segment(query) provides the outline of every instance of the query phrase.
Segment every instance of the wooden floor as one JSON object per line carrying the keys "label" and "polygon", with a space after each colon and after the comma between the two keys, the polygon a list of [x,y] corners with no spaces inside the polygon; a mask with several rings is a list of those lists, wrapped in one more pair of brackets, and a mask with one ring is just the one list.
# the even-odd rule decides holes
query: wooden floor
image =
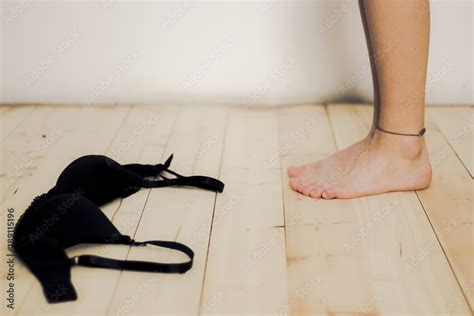
{"label": "wooden floor", "polygon": [[[166,275],[74,267],[71,275],[79,297],[76,302],[48,305],[38,283],[19,261],[15,265],[15,314],[71,314],[92,315],[167,314],[342,315],[422,315],[470,315],[474,306],[473,163],[473,107],[429,108],[427,112],[427,141],[434,170],[434,178],[430,189],[418,192],[393,193],[350,200],[312,200],[289,190],[286,169],[289,164],[307,162],[324,157],[365,136],[371,124],[371,107],[342,104],[295,106],[273,109],[245,109],[237,107],[116,107],[0,106],[2,161],[1,227],[6,230],[6,210],[13,207],[16,220],[33,198],[53,186],[57,176],[68,163],[79,156],[92,153],[105,154],[122,163],[161,163],[172,153],[176,154],[171,168],[183,174],[201,174],[220,178],[226,184],[225,193],[219,194],[184,188],[168,188],[144,190],[124,200],[103,207],[104,212],[124,234],[132,235],[137,240],[160,239],[176,240],[192,247],[196,253],[194,269],[183,275]],[[85,246],[69,249],[69,255],[86,253],[124,259],[179,260],[183,258],[171,252],[148,247],[102,246]],[[5,306],[6,264],[1,263],[2,314],[11,313]],[[5,234],[1,232],[2,253],[6,252]]]}

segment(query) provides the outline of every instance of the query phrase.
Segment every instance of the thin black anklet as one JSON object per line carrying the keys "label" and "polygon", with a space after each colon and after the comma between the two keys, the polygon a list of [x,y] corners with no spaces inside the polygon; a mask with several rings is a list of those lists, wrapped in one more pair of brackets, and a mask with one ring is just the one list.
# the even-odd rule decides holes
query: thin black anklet
{"label": "thin black anklet", "polygon": [[409,134],[393,132],[382,129],[378,124],[375,128],[385,133],[396,135],[404,136],[408,136],[421,137],[425,134],[426,130],[426,128],[422,128],[417,134]]}

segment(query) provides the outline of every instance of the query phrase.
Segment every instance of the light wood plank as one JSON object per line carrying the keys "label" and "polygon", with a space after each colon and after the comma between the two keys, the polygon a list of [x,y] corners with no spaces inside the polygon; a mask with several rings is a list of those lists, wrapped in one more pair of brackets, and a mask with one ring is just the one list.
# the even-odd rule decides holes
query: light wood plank
{"label": "light wood plank", "polygon": [[[34,114],[37,107],[36,105],[29,105],[25,106],[14,106],[8,107],[8,110],[0,112],[0,142],[2,142],[9,137],[16,128],[26,119],[30,116]],[[1,108],[6,108],[5,106]]]}
{"label": "light wood plank", "polygon": [[[285,186],[285,216],[292,219],[294,224],[287,227],[288,263],[290,306],[290,312],[294,314],[353,314],[357,313],[370,314],[374,313],[389,314],[428,314],[441,313],[461,292],[418,200],[415,194],[411,192],[389,194],[350,200],[316,201],[301,196]],[[353,116],[357,112],[349,106],[330,106],[328,110],[338,148],[343,148],[365,136],[368,128],[363,119]],[[309,154],[284,157],[283,174],[286,179],[286,168],[289,164],[319,158],[320,154]],[[430,246],[430,252],[415,267],[410,268],[410,259],[426,246]],[[284,116],[280,131],[283,136],[293,131],[294,122],[285,123]],[[461,300],[453,309],[457,312],[468,314],[469,310],[465,301]],[[309,114],[302,111],[300,121],[306,120]],[[329,149],[334,145],[328,144],[322,150]]]}
{"label": "light wood plank", "polygon": [[226,141],[220,176],[226,184],[226,191],[217,197],[208,261],[201,304],[201,314],[224,314],[228,313],[261,315],[282,312],[288,304],[287,297],[284,226],[278,144],[277,124],[275,112],[268,110],[255,110],[245,111],[237,108],[230,112]]}
{"label": "light wood plank", "polygon": [[[305,141],[298,143],[294,151],[290,151],[282,156],[282,168],[285,208],[287,249],[289,300],[288,313],[296,315],[302,314],[349,313],[362,310],[364,304],[370,300],[370,295],[365,287],[363,276],[352,272],[360,269],[362,260],[351,259],[346,255],[342,243],[357,232],[354,226],[355,216],[350,210],[352,204],[348,201],[340,201],[336,204],[331,201],[319,201],[311,200],[289,189],[286,170],[290,163],[299,164],[321,159],[336,150],[324,106],[302,106],[279,110],[279,124],[281,143],[286,144],[293,134],[305,134]],[[358,288],[339,302],[339,294],[347,291],[351,284],[357,284]],[[320,122],[309,129],[305,130],[300,127],[309,121]],[[338,234],[332,234],[336,229]]]}
{"label": "light wood plank", "polygon": [[435,107],[431,108],[428,108],[428,117],[431,117],[454,150],[470,174],[471,179],[474,175],[474,111],[473,107],[444,107],[442,108]]}
{"label": "light wood plank", "polygon": [[[45,106],[35,110],[34,115],[29,115],[11,134],[8,138],[3,141],[1,145],[2,151],[2,163],[0,167],[0,174],[3,179],[2,184],[2,190],[0,198],[0,203],[2,202],[16,190],[18,181],[22,178],[31,176],[37,169],[39,162],[48,156],[48,152],[58,141],[63,135],[66,129],[70,129],[73,126],[65,124],[74,123],[74,116],[78,113],[79,109],[67,109],[62,110],[57,107],[51,107]],[[16,112],[16,109],[11,110]]]}
{"label": "light wood plank", "polygon": [[473,204],[474,182],[465,167],[459,159],[462,155],[456,155],[452,149],[453,143],[449,144],[429,117],[427,121],[428,130],[426,138],[433,169],[433,178],[431,186],[426,190],[418,191],[418,195],[421,201],[454,272],[469,302],[472,310],[474,306],[474,212]]}
{"label": "light wood plank", "polygon": [[[178,314],[189,315],[198,314],[208,246],[210,226],[214,209],[215,193],[192,188],[163,188],[150,191],[143,215],[134,238],[138,240],[148,240],[153,239],[176,240],[190,246],[196,254],[193,269],[182,275],[171,274],[123,273],[108,312],[112,315],[130,313],[137,314]],[[176,127],[166,148],[167,155],[174,153],[176,157],[171,169],[183,174],[199,174],[218,177],[227,114],[226,108],[206,107],[186,107],[176,123]],[[131,247],[128,258],[134,260],[146,260],[162,262],[178,262],[186,259],[183,255],[155,247]]]}
{"label": "light wood plank", "polygon": [[[90,107],[77,108],[75,116],[69,116],[68,111],[64,111],[62,118],[70,125],[69,129],[65,129],[64,135],[58,140],[48,153],[48,157],[41,161],[38,165],[38,169],[31,177],[23,178],[18,182],[18,189],[15,194],[1,205],[1,220],[6,222],[4,209],[11,208],[15,209],[15,216],[17,220],[35,196],[47,191],[54,185],[57,176],[68,163],[79,156],[89,153],[97,153],[105,150],[128,112],[127,108],[104,108],[98,109]],[[15,267],[15,288],[16,312],[20,311],[23,304],[28,304],[27,296],[33,287],[37,287],[38,283],[24,265],[17,261]],[[2,253],[6,252],[6,242],[2,233],[1,241]],[[38,287],[34,295],[43,295]],[[11,312],[2,305],[2,312]],[[1,265],[2,273],[4,273],[5,266]],[[84,130],[84,126],[89,127]],[[2,283],[2,288],[6,285]]]}

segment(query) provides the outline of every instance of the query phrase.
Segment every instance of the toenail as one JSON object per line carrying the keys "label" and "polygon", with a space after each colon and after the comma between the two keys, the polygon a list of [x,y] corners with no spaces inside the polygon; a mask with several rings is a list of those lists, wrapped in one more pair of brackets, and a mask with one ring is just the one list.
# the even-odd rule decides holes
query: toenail
{"label": "toenail", "polygon": [[327,197],[328,199],[328,196],[326,192],[323,192],[322,197],[326,199]]}

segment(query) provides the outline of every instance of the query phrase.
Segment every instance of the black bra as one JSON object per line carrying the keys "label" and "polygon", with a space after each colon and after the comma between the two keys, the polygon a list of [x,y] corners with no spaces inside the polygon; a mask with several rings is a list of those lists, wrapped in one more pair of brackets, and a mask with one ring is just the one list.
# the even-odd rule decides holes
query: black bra
{"label": "black bra", "polygon": [[[79,193],[86,197],[99,206],[103,205],[117,198],[124,198],[138,191],[142,188],[154,188],[170,186],[191,186],[216,192],[222,192],[224,188],[224,184],[220,181],[211,177],[201,176],[183,176],[173,171],[168,169],[174,156],[172,155],[168,158],[164,164],[149,165],[143,164],[130,164],[122,165],[108,157],[99,155],[89,155],[78,158],[68,165],[60,175],[55,186],[48,193],[54,195],[66,193]],[[177,177],[175,178],[166,178],[162,173],[167,172]],[[161,180],[149,179],[157,176],[161,177]]]}
{"label": "black bra", "polygon": [[[189,185],[222,192],[224,184],[218,180],[202,176],[185,177],[168,170],[172,157],[163,165],[146,165],[132,164],[123,166],[104,156],[86,156],[76,160],[67,167],[60,176],[56,185],[49,192],[36,197],[28,208],[20,218],[15,228],[13,246],[16,253],[40,282],[48,302],[52,303],[76,300],[77,294],[71,282],[70,268],[75,265],[103,268],[150,272],[173,273],[184,273],[192,267],[194,254],[190,248],[178,242],[153,240],[142,242],[137,242],[126,235],[122,235],[102,212],[98,206],[117,198],[129,196],[143,187],[160,187],[172,185]],[[113,259],[90,255],[82,255],[71,258],[66,257],[65,249],[82,243],[109,244],[118,244],[140,246],[152,245],[177,250],[187,255],[188,260],[181,263],[162,263]],[[164,170],[176,175],[176,179],[166,179],[161,174]],[[153,176],[161,176],[163,180],[144,179]]]}

